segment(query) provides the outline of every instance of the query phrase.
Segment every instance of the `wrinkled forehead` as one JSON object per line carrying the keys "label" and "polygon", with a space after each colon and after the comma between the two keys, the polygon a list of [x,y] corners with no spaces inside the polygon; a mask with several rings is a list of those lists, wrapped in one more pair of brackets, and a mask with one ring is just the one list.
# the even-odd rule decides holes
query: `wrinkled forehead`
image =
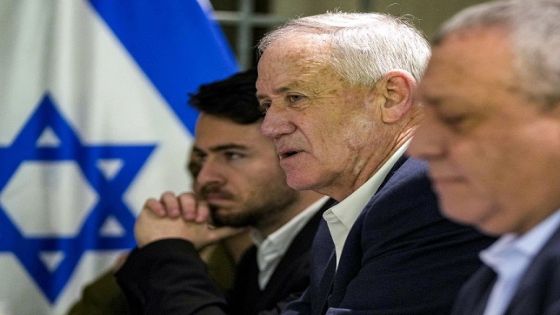
{"label": "wrinkled forehead", "polygon": [[320,84],[324,81],[335,79],[339,79],[333,68],[330,57],[330,51],[328,46],[312,45],[315,41],[312,39],[308,41],[304,40],[290,39],[286,46],[278,41],[272,43],[262,56],[258,65],[257,94],[259,97],[280,91],[282,89],[300,87],[306,86],[307,88],[316,89],[308,85]]}
{"label": "wrinkled forehead", "polygon": [[264,55],[265,53],[280,50],[297,53],[301,50],[305,50],[309,52],[314,51],[320,51],[330,47],[330,37],[326,34],[320,34],[305,32],[292,31],[284,33],[280,36],[277,37],[269,43],[262,53]]}
{"label": "wrinkled forehead", "polygon": [[295,34],[294,37],[289,37],[279,38],[272,42],[262,54],[258,63],[259,76],[267,74],[261,71],[263,67],[273,64],[278,64],[280,65],[284,62],[294,63],[305,67],[327,62],[331,49],[327,42],[320,35],[308,34]]}

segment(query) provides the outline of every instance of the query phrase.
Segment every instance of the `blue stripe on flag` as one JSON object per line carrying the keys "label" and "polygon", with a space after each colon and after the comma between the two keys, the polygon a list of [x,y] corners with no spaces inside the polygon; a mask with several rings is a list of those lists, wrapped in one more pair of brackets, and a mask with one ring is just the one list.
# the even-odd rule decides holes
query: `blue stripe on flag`
{"label": "blue stripe on flag", "polygon": [[234,57],[224,37],[215,22],[209,20],[204,11],[196,0],[167,0],[163,1],[143,0],[89,0],[92,5],[116,35],[159,91],[188,130],[193,134],[197,114],[195,110],[186,105],[188,93],[196,91],[199,85],[220,79],[235,72],[237,68]]}

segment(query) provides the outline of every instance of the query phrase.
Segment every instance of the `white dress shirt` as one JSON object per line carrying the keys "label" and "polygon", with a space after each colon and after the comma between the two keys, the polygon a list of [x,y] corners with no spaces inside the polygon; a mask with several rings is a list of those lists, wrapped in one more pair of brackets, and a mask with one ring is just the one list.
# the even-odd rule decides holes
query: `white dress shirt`
{"label": "white dress shirt", "polygon": [[506,310],[518,286],[520,280],[534,258],[556,230],[560,224],[560,210],[556,212],[520,237],[514,234],[507,234],[502,237],[487,249],[483,250],[480,254],[481,260],[495,271],[497,275],[497,280],[494,285],[490,294],[485,310],[484,315],[502,315]]}
{"label": "white dress shirt", "polygon": [[295,237],[328,200],[328,197],[323,197],[311,205],[294,217],[288,222],[265,238],[256,230],[252,230],[251,236],[257,248],[257,263],[259,270],[259,286],[262,291],[265,288],[273,273]]}
{"label": "white dress shirt", "polygon": [[406,150],[410,142],[409,140],[396,151],[371,178],[350,195],[336,205],[324,212],[323,217],[327,223],[330,233],[334,243],[336,256],[336,263],[337,269],[339,263],[342,250],[351,228],[370,199],[375,194],[390,170]]}

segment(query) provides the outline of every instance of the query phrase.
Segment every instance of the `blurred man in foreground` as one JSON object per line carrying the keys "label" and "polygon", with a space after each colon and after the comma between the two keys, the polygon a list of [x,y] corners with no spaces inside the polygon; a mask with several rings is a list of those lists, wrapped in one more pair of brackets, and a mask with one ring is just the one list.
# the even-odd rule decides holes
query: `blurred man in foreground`
{"label": "blurred man in foreground", "polygon": [[560,314],[560,116],[560,14],[560,0],[537,0],[533,1],[496,1],[475,6],[461,12],[444,25],[436,40],[433,55],[419,90],[419,97],[426,107],[426,119],[414,140],[411,153],[429,162],[431,175],[446,215],[459,222],[473,225],[485,232],[502,236],[498,241],[479,255],[485,264],[466,284],[456,302],[454,314],[524,314]]}

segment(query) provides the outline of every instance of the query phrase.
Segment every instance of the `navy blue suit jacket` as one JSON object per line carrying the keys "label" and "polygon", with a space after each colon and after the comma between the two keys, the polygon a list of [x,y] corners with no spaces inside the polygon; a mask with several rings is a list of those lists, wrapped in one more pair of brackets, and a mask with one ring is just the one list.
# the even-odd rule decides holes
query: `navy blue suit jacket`
{"label": "navy blue suit jacket", "polygon": [[480,265],[477,253],[494,241],[470,228],[453,223],[441,216],[436,198],[426,174],[426,164],[415,159],[403,157],[395,165],[376,194],[372,197],[352,227],[343,249],[338,267],[335,273],[334,246],[325,221],[320,225],[312,250],[312,269],[310,286],[301,299],[289,305],[283,314],[382,314],[386,315],[395,314],[449,314],[455,297],[461,286]]}
{"label": "navy blue suit jacket", "polygon": [[[521,279],[510,304],[506,310],[505,315],[560,315],[560,228],[558,228],[534,259]],[[472,315],[483,314],[489,294],[494,284],[495,274],[489,267],[483,265],[464,286],[456,302],[453,313],[455,315]]]}

